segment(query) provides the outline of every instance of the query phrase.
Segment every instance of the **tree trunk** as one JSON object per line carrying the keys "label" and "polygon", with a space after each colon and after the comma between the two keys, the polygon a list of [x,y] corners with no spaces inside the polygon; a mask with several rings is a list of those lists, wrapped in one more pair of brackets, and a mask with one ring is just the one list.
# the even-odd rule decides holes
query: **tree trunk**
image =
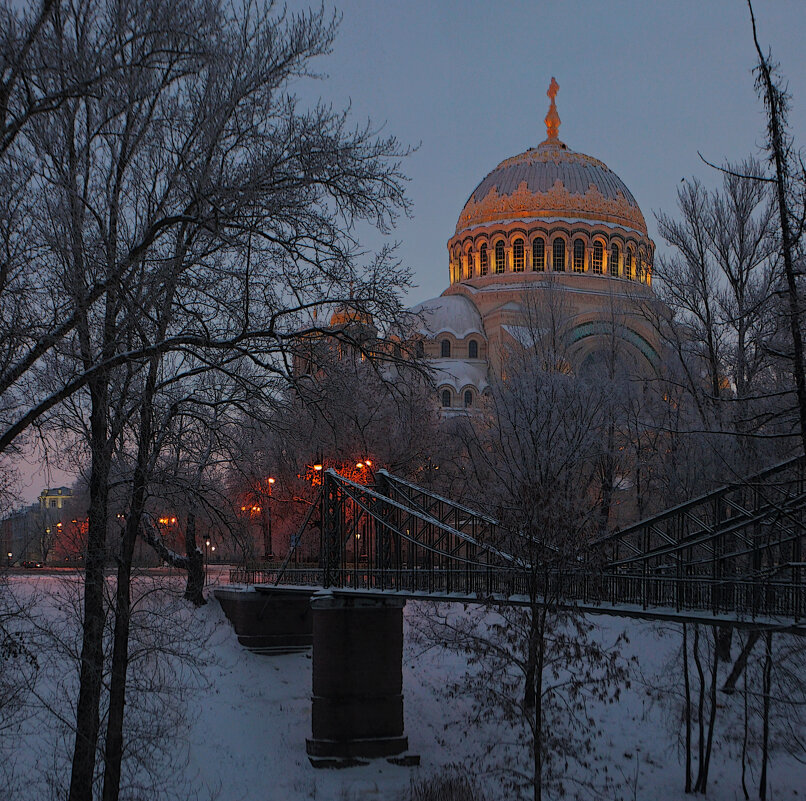
{"label": "tree trunk", "polygon": [[801,307],[794,260],[794,247],[796,239],[791,226],[791,213],[787,196],[787,164],[785,122],[783,118],[781,105],[786,93],[775,85],[769,64],[764,55],[758,40],[752,5],[749,0],[754,42],[759,60],[759,68],[768,118],[767,122],[768,138],[767,149],[775,169],[775,183],[781,235],[781,254],[783,259],[789,309],[790,332],[793,346],[793,367],[798,405],[802,444],[806,453],[806,372],[804,368],[804,349],[801,328]]}
{"label": "tree trunk", "polygon": [[698,792],[698,788],[701,782],[704,759],[704,709],[705,683],[699,650],[699,626],[695,622],[694,629],[693,654],[699,680],[698,695],[698,771],[694,786],[694,792]]}
{"label": "tree trunk", "polygon": [[725,626],[719,626],[716,630],[716,641],[715,645],[720,661],[725,662],[729,661],[731,657],[731,649],[733,633],[733,627],[729,625]]}
{"label": "tree trunk", "polygon": [[703,766],[701,773],[701,781],[698,791],[705,794],[707,789],[707,784],[711,755],[716,714],[717,698],[717,685],[719,657],[718,639],[719,635],[718,631],[714,631],[714,647],[711,678],[709,718],[708,725],[707,741]]}
{"label": "tree trunk", "polygon": [[[534,801],[542,801],[542,770],[543,766],[542,751],[543,740],[542,735],[543,718],[542,713],[542,692],[543,664],[545,653],[545,608],[536,611],[533,606],[532,613],[532,632],[534,641],[537,645],[534,683],[535,689],[533,751],[533,795]],[[535,615],[540,622],[536,630],[534,623]]]}
{"label": "tree trunk", "polygon": [[76,709],[76,729],[68,801],[91,801],[100,723],[99,710],[103,676],[104,592],[104,574],[108,494],[108,481],[111,455],[107,435],[108,392],[106,375],[102,374],[90,386],[92,405],[90,424],[91,472],[89,485],[90,503],[88,518],[88,534],[85,564],[84,609],[79,692]]}
{"label": "tree trunk", "polygon": [[749,801],[749,794],[746,781],[747,755],[747,750],[749,735],[749,718],[748,701],[747,678],[747,673],[744,671],[743,714],[744,712],[743,727],[743,737],[741,758],[742,768],[742,772],[741,776],[743,793],[746,801]]}
{"label": "tree trunk", "polygon": [[735,690],[736,683],[741,676],[745,669],[748,658],[760,635],[760,631],[751,631],[722,689],[727,694],[732,694]]}
{"label": "tree trunk", "polygon": [[119,796],[123,745],[123,730],[127,676],[129,657],[129,639],[131,612],[131,574],[133,551],[139,522],[131,512],[126,524],[118,562],[114,635],[107,726],[103,791],[103,801],[117,801]]}
{"label": "tree trunk", "polygon": [[140,430],[138,440],[137,461],[133,478],[132,494],[118,560],[115,615],[115,622],[105,754],[103,801],[117,801],[119,796],[123,745],[123,732],[127,676],[129,661],[129,639],[131,620],[131,576],[134,548],[145,505],[148,469],[153,423],[153,397],[157,374],[156,363],[152,362],[140,409]]}
{"label": "tree trunk", "polygon": [[759,792],[760,801],[766,801],[767,793],[767,776],[769,745],[769,726],[772,656],[772,631],[767,631],[766,636],[765,658],[763,676],[763,723],[762,746],[762,759]]}
{"label": "tree trunk", "polygon": [[685,706],[684,716],[685,720],[685,793],[690,793],[692,788],[691,777],[691,694],[688,659],[687,625],[684,621],[683,626],[683,660],[684,682]]}

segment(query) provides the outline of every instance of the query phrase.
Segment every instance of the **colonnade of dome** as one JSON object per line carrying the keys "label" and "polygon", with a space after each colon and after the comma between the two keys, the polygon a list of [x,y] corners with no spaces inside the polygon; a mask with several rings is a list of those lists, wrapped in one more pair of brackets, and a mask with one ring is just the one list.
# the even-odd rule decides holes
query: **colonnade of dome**
{"label": "colonnade of dome", "polygon": [[646,238],[628,232],[558,224],[529,229],[519,226],[503,229],[476,232],[452,241],[449,267],[451,284],[483,277],[528,272],[588,273],[651,284],[653,247]]}

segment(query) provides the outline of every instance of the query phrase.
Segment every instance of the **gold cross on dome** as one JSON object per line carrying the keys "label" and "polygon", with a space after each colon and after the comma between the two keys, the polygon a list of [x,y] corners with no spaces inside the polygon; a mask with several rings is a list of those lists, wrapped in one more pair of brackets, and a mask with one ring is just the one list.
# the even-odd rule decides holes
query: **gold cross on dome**
{"label": "gold cross on dome", "polygon": [[553,75],[548,89],[547,94],[551,101],[548,113],[544,120],[547,128],[547,136],[548,140],[558,140],[558,132],[561,121],[556,108],[555,99],[558,91],[560,87]]}

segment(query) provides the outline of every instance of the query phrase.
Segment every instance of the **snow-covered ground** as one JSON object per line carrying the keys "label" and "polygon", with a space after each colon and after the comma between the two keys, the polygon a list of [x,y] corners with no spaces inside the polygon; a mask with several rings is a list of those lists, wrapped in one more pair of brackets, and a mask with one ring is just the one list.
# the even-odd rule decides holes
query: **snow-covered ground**
{"label": "snow-covered ground", "polygon": [[[467,727],[468,699],[446,696],[446,684],[466,671],[464,657],[439,648],[423,649],[409,634],[421,604],[409,602],[405,610],[406,632],[403,669],[406,731],[412,753],[421,755],[420,767],[397,767],[379,759],[365,766],[334,770],[314,769],[307,760],[304,741],[311,728],[311,654],[258,656],[241,649],[217,602],[213,600],[195,614],[200,674],[190,681],[195,689],[180,695],[186,714],[176,718],[177,731],[163,749],[183,777],[183,797],[243,801],[255,799],[332,799],[342,801],[365,799],[407,799],[411,778],[436,773],[449,763],[459,763],[474,772],[484,772],[483,741],[496,733]],[[601,797],[647,801],[684,801],[683,772],[669,706],[653,699],[652,685],[660,681],[679,647],[679,636],[656,624],[600,616],[594,619],[604,639],[611,641],[626,628],[630,640],[623,653],[637,658],[636,678],[618,703],[591,710],[605,734],[597,744],[598,763],[622,786]],[[43,766],[65,766],[48,751],[68,749],[69,741],[56,725],[48,728],[48,716],[54,712],[40,708],[16,736],[16,771],[28,777],[11,797],[23,799],[47,798],[49,794]],[[742,799],[737,738],[737,718],[729,707],[734,702],[720,698],[722,726],[717,730],[707,798],[719,801]],[[771,765],[769,800],[806,798],[806,766],[777,751]],[[13,582],[23,596],[35,585],[43,599],[56,593],[60,602],[40,601],[56,615],[69,607],[63,583],[54,588],[55,579],[42,576]],[[38,691],[69,694],[70,670],[56,665]],[[490,799],[499,798],[493,778],[480,776]],[[747,778],[752,798],[758,780],[757,772]],[[168,682],[181,678],[176,671],[165,676]],[[59,708],[69,716],[70,703]]]}
{"label": "snow-covered ground", "polygon": [[[212,693],[201,702],[191,750],[193,766],[211,787],[221,781],[221,798],[231,801],[262,798],[295,799],[377,799],[404,798],[412,776],[437,773],[445,764],[458,763],[479,771],[482,746],[466,727],[462,699],[445,695],[447,681],[465,671],[466,663],[462,656],[439,649],[422,650],[407,633],[420,605],[410,602],[405,610],[404,683],[405,725],[411,752],[421,756],[420,768],[397,767],[380,760],[366,766],[335,770],[313,769],[305,756],[305,737],[310,735],[311,655],[257,656],[240,649],[226,622],[218,628],[210,646],[218,661],[211,669]],[[622,787],[610,797],[660,801],[684,801],[684,777],[668,708],[652,699],[653,677],[662,676],[680,643],[667,626],[602,616],[594,618],[605,640],[613,641],[621,630],[628,630],[630,641],[623,654],[637,657],[636,678],[617,704],[604,706],[592,712],[606,734],[596,749],[601,763]],[[737,747],[718,735],[709,780],[708,799],[730,801],[743,798]],[[806,798],[806,767],[783,755],[774,754],[768,799]],[[221,609],[211,603],[206,611],[211,620],[222,621]],[[748,777],[750,792],[757,784]],[[489,782],[491,797],[496,784]]]}

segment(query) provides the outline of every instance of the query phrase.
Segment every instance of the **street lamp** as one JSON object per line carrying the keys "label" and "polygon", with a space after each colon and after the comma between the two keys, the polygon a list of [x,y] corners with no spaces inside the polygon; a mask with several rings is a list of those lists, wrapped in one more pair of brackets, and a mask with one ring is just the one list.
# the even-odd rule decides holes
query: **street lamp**
{"label": "street lamp", "polygon": [[268,477],[267,480],[269,491],[269,495],[266,516],[262,518],[264,539],[264,561],[267,562],[273,558],[272,535],[272,487],[275,482],[274,477]]}
{"label": "street lamp", "polygon": [[10,567],[12,563],[12,556],[13,556],[11,551],[10,550],[7,554],[8,560],[8,566]]}

